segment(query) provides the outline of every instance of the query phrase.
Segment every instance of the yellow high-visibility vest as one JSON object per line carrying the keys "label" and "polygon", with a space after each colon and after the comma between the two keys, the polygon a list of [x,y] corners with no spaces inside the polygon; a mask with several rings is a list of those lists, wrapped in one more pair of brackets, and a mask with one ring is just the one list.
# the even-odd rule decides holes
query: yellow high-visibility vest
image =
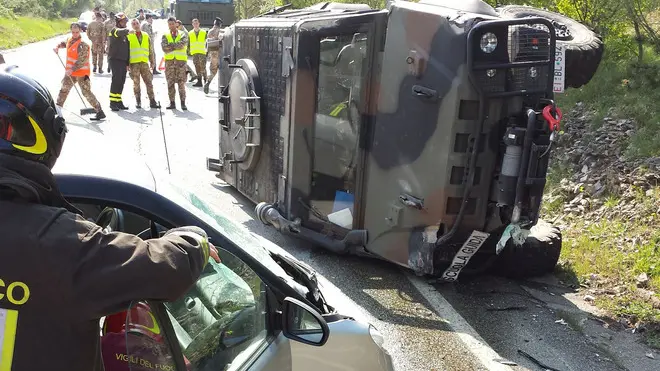
{"label": "yellow high-visibility vest", "polygon": [[149,61],[149,37],[146,33],[142,33],[142,43],[140,44],[136,34],[131,33],[126,36],[129,42],[130,55],[129,58],[129,63],[132,64],[143,62],[148,63]]}
{"label": "yellow high-visibility vest", "polygon": [[[175,49],[174,51],[165,53],[164,58],[166,60],[174,60],[174,59],[182,61],[187,61],[186,45],[179,49]],[[167,42],[170,44],[181,41],[182,35],[181,31],[178,33],[176,39],[173,39],[172,35],[169,32],[165,34]]]}
{"label": "yellow high-visibility vest", "polygon": [[199,35],[195,35],[195,30],[189,32],[190,46],[190,55],[201,54],[206,54],[205,47],[206,36],[207,34],[205,30],[199,30]]}

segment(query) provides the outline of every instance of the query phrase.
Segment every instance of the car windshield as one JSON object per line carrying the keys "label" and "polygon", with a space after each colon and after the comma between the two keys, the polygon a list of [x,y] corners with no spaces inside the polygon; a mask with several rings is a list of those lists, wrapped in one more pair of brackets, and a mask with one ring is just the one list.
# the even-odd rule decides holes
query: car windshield
{"label": "car windshield", "polygon": [[210,203],[205,201],[198,195],[188,190],[171,178],[159,177],[157,180],[157,192],[162,195],[175,202],[182,207],[204,221],[251,255],[269,269],[279,276],[290,281],[290,277],[271,257],[268,251],[259,240],[246,230],[244,226],[239,225],[222,215],[220,211]]}
{"label": "car windshield", "polygon": [[78,21],[90,23],[93,19],[93,13],[91,12],[85,12],[81,14]]}

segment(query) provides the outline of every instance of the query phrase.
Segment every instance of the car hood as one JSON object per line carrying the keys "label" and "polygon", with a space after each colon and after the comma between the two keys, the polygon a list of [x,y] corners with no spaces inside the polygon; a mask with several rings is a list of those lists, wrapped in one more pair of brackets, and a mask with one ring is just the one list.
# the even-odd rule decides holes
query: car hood
{"label": "car hood", "polygon": [[175,178],[166,174],[154,174],[139,154],[130,147],[104,134],[98,126],[86,122],[77,115],[65,113],[68,132],[60,157],[53,169],[53,174],[90,176],[116,180],[137,185],[155,192],[174,202],[216,229],[267,268],[284,280],[305,297],[309,291],[316,292],[318,288],[298,282],[276,261],[283,257],[288,260],[294,259],[295,264],[286,264],[287,269],[296,269],[298,274],[307,269],[305,264],[298,261],[284,250],[266,239],[254,234],[241,225],[226,217],[210,203],[204,200]]}

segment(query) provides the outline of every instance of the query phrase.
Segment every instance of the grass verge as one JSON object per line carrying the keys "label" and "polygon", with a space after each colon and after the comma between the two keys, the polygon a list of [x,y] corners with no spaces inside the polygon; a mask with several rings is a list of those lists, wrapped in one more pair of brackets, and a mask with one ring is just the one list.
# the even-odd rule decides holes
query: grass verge
{"label": "grass verge", "polygon": [[[645,48],[644,59],[642,63],[630,62],[630,54],[625,53],[627,49],[622,46],[616,51],[606,53],[597,73],[588,85],[578,89],[569,89],[563,94],[557,96],[558,106],[567,108],[574,107],[577,102],[582,102],[586,108],[596,113],[592,124],[599,125],[604,117],[632,119],[637,124],[637,129],[626,149],[625,154],[627,158],[639,158],[660,156],[660,88],[660,54],[652,48]],[[621,54],[628,55],[626,59]]]}
{"label": "grass verge", "polygon": [[49,19],[19,16],[14,18],[0,18],[0,50],[13,48],[34,42],[44,40],[58,35],[67,33],[71,22],[76,21],[73,19]]}

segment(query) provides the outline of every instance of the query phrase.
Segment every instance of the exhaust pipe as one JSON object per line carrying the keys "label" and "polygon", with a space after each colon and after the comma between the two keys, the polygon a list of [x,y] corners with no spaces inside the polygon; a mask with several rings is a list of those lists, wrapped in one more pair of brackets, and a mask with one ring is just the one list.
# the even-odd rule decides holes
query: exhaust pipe
{"label": "exhaust pipe", "polygon": [[312,242],[321,246],[337,254],[344,254],[348,253],[351,247],[365,247],[369,238],[366,230],[352,230],[341,240],[331,238],[325,235],[303,227],[302,228],[300,218],[293,221],[284,218],[274,206],[265,202],[261,202],[255,208],[255,212],[258,220],[267,225],[273,226],[281,233]]}

